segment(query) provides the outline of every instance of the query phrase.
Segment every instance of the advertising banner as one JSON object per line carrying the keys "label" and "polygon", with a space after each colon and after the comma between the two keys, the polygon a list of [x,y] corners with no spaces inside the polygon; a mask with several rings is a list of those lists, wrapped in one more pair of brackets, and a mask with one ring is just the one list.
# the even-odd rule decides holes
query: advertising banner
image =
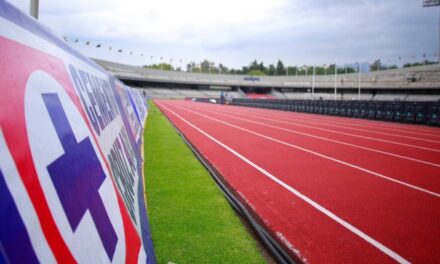
{"label": "advertising banner", "polygon": [[146,211],[143,178],[142,134],[147,114],[147,106],[141,93],[126,86],[89,59],[69,47],[49,30],[5,1],[0,1],[0,242],[0,263],[155,263],[155,259]]}

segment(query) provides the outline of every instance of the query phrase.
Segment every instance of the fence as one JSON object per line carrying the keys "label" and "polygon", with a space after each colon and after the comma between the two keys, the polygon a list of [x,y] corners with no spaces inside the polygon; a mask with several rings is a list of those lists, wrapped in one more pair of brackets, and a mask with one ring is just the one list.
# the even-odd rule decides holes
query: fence
{"label": "fence", "polygon": [[440,102],[386,101],[354,101],[314,100],[308,100],[254,99],[247,99],[240,98],[232,100],[232,104],[239,106],[253,107],[280,110],[328,115],[369,119],[418,124],[424,124],[434,126],[440,126]]}

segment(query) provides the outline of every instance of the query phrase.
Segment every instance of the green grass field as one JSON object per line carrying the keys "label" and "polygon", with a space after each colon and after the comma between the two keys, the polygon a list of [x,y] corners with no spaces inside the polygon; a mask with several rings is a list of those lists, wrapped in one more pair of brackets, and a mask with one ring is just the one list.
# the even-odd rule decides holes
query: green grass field
{"label": "green grass field", "polygon": [[145,131],[145,169],[148,215],[157,259],[159,263],[265,263],[266,261],[257,247],[257,243],[247,231],[207,171],[190,150],[166,118],[157,107],[151,103]]}

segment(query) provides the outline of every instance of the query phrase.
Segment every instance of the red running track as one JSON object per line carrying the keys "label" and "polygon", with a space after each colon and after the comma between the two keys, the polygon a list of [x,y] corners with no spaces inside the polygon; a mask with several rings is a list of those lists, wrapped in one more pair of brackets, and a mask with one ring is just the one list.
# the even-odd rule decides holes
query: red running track
{"label": "red running track", "polygon": [[156,104],[185,136],[215,168],[234,192],[248,207],[264,227],[295,257],[310,263],[385,263],[389,262],[440,263],[440,129],[436,128],[354,119],[261,109],[209,104],[186,101],[158,100]]}

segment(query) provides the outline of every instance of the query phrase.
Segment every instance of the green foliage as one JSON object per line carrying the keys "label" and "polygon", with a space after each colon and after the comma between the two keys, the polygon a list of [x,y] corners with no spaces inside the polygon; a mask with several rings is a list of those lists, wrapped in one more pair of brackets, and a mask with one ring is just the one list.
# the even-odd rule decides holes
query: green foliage
{"label": "green foliage", "polygon": [[387,69],[386,65],[384,65],[382,64],[380,59],[379,59],[375,61],[371,64],[370,65],[370,71],[386,70]]}
{"label": "green foliage", "polygon": [[405,68],[419,66],[426,65],[437,64],[437,62],[433,61],[425,60],[421,62],[407,63],[402,66]]}
{"label": "green foliage", "polygon": [[276,75],[285,75],[286,73],[286,72],[283,62],[280,60],[278,60],[276,68]]}
{"label": "green foliage", "polygon": [[247,73],[250,75],[257,76],[262,76],[266,75],[263,71],[257,70],[253,70]]}
{"label": "green foliage", "polygon": [[145,65],[142,67],[147,68],[159,70],[169,71],[173,71],[174,69],[171,64],[165,63],[161,63],[159,64]]}
{"label": "green foliage", "polygon": [[151,102],[145,133],[145,173],[147,196],[147,207],[154,246],[158,263],[266,263],[257,247],[256,242],[246,230],[233,210],[206,170],[182,140],[168,121],[156,106]]}

